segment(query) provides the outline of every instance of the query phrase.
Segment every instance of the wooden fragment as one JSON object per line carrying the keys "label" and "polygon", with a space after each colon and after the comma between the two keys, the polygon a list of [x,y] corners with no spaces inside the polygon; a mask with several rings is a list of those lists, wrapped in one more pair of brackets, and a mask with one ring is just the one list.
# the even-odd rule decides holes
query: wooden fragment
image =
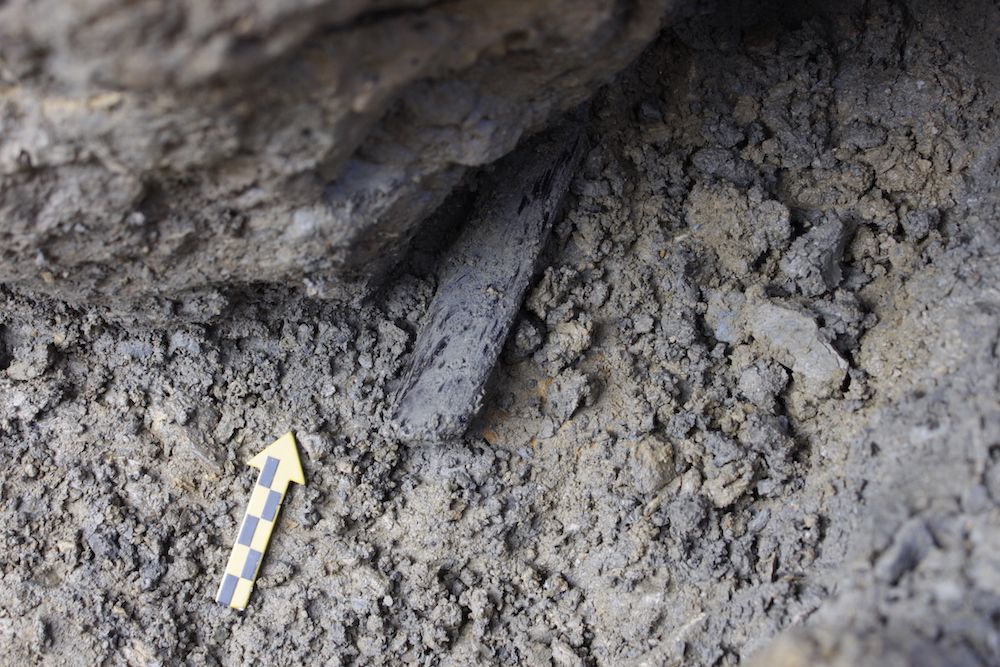
{"label": "wooden fragment", "polygon": [[567,123],[535,139],[500,162],[476,204],[471,219],[448,252],[441,269],[437,289],[416,342],[410,368],[397,395],[394,420],[401,439],[412,442],[434,442],[460,436],[481,406],[484,388],[534,274],[538,257],[546,242],[583,151],[583,134],[580,125]]}

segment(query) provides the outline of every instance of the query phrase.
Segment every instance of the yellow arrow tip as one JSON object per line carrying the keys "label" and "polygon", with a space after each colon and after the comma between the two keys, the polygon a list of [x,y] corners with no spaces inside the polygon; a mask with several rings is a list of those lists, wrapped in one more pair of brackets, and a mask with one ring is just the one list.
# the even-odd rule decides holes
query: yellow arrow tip
{"label": "yellow arrow tip", "polygon": [[300,484],[306,484],[300,459],[296,440],[292,432],[288,432],[247,461],[247,464],[258,469],[262,469],[268,457],[273,457],[279,461],[278,474],[293,482]]}

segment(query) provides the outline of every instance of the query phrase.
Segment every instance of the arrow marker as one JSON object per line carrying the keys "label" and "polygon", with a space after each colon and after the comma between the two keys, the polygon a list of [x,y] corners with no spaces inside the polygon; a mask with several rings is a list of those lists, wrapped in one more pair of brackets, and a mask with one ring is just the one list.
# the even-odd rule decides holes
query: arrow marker
{"label": "arrow marker", "polygon": [[250,459],[247,464],[261,470],[250,498],[236,542],[233,547],[216,598],[219,604],[241,610],[246,608],[264,554],[267,548],[278,512],[290,482],[305,483],[296,441],[290,431]]}

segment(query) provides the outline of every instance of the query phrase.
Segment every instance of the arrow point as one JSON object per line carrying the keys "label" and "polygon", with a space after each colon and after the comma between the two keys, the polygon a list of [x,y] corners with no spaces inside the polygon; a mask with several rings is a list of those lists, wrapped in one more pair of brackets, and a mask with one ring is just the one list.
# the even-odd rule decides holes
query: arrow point
{"label": "arrow point", "polygon": [[306,484],[295,437],[292,432],[288,432],[247,461],[247,464],[258,469],[263,469],[265,463],[269,457],[279,460],[279,474],[283,476],[290,481],[300,484]]}

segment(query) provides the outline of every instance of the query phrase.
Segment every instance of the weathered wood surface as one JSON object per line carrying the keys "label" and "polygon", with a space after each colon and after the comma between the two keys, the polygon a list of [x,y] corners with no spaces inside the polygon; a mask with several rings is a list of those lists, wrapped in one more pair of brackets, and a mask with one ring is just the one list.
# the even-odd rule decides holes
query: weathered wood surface
{"label": "weathered wood surface", "polygon": [[535,271],[538,257],[547,239],[583,150],[584,138],[580,125],[567,123],[541,136],[501,161],[476,205],[471,219],[447,254],[440,271],[438,288],[416,342],[410,368],[397,396],[394,420],[401,439],[413,442],[433,442],[461,436],[482,404],[484,386],[494,366]]}

